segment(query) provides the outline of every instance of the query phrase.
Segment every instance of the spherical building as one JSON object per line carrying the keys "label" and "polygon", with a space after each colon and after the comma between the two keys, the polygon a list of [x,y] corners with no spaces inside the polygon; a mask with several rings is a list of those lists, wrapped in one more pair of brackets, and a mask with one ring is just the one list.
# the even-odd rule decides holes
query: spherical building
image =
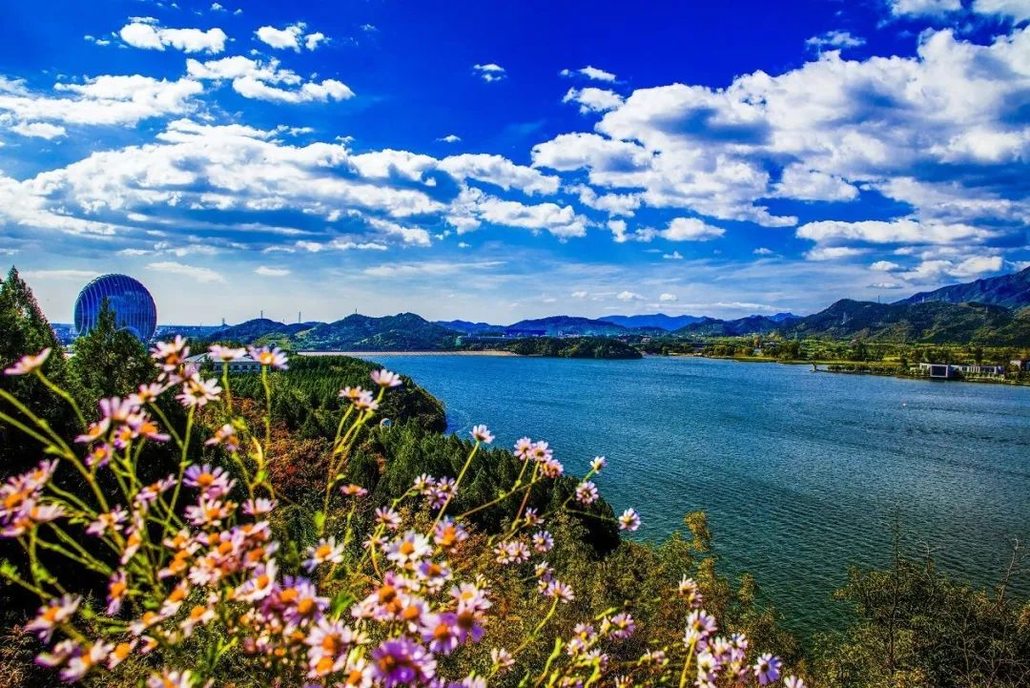
{"label": "spherical building", "polygon": [[125,275],[117,274],[107,274],[92,280],[81,290],[75,305],[74,317],[75,327],[79,335],[87,334],[97,323],[105,298],[115,314],[116,325],[127,330],[143,342],[148,341],[154,334],[156,327],[156,305],[149,291],[138,281]]}

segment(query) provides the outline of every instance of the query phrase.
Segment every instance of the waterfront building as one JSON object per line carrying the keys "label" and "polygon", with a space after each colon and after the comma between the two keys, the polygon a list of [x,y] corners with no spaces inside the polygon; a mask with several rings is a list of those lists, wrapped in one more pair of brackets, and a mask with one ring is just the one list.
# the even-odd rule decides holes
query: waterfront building
{"label": "waterfront building", "polygon": [[[261,363],[248,356],[242,358],[228,363],[230,373],[258,373],[261,369]],[[211,364],[216,372],[221,372],[222,362],[213,360],[208,353],[204,353],[188,357],[186,361],[199,368],[207,364]]]}
{"label": "waterfront building", "polygon": [[105,299],[114,313],[117,326],[128,331],[143,342],[149,341],[154,335],[157,320],[156,305],[152,296],[142,283],[131,277],[120,274],[106,274],[91,281],[82,289],[75,303],[74,322],[76,333],[80,336],[86,334],[96,326]]}

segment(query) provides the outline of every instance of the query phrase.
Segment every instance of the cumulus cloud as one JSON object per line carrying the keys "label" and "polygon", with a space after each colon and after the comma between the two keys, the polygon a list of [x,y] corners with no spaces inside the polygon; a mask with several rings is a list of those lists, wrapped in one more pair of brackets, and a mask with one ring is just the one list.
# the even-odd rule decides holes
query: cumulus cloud
{"label": "cumulus cloud", "polygon": [[272,26],[261,26],[255,33],[258,40],[274,49],[291,49],[297,52],[301,52],[302,47],[310,51],[315,49],[328,39],[322,32],[305,33],[306,26],[302,21],[280,29]]}
{"label": "cumulus cloud", "polygon": [[681,217],[673,219],[665,229],[660,230],[645,228],[637,231],[636,239],[643,241],[649,241],[656,237],[662,238],[671,241],[705,241],[721,237],[725,234],[725,230],[707,223],[697,218],[686,218]]}
{"label": "cumulus cloud", "polygon": [[870,270],[881,272],[889,272],[897,270],[901,268],[901,266],[895,262],[884,260],[874,262],[870,266]]}
{"label": "cumulus cloud", "polygon": [[516,189],[531,194],[553,194],[558,190],[560,182],[558,177],[545,175],[533,168],[518,165],[500,155],[478,154],[464,154],[445,158],[439,162],[438,168],[458,179],[474,179],[496,185],[505,190]]}
{"label": "cumulus cloud", "polygon": [[461,141],[461,137],[457,135],[452,133],[438,138],[437,141],[448,143],[456,143]]}
{"label": "cumulus cloud", "polygon": [[201,283],[224,283],[226,280],[222,275],[209,268],[189,265],[174,261],[160,261],[147,264],[147,268],[154,271],[167,273],[184,277],[188,279]]}
{"label": "cumulus cloud", "polygon": [[145,119],[186,113],[195,108],[195,99],[203,90],[202,84],[195,80],[187,78],[171,81],[139,75],[104,75],[86,79],[81,83],[58,82],[54,87],[55,94],[30,91],[20,82],[0,82],[0,113],[6,112],[21,123],[56,122],[68,125],[133,125]]}
{"label": "cumulus cloud", "polygon": [[262,265],[255,269],[255,274],[265,277],[272,277],[272,278],[288,276],[291,272],[289,269],[281,268],[269,267]]}
{"label": "cumulus cloud", "polygon": [[1017,22],[1030,18],[1030,1],[1026,0],[974,0],[972,7],[972,11],[983,14],[990,14],[1007,16]]}
{"label": "cumulus cloud", "polygon": [[581,89],[571,88],[563,97],[562,102],[579,104],[580,113],[587,114],[593,112],[603,112],[617,108],[623,103],[623,98],[613,91],[591,87],[586,87]]}
{"label": "cumulus cloud", "polygon": [[807,260],[812,261],[829,261],[852,257],[869,252],[867,249],[848,247],[817,247],[807,251],[804,255]]}
{"label": "cumulus cloud", "polygon": [[863,38],[854,36],[849,31],[831,30],[817,36],[814,36],[806,40],[806,45],[814,50],[821,51],[827,49],[834,49],[838,50],[857,47],[864,45],[866,41]]}
{"label": "cumulus cloud", "polygon": [[9,128],[14,132],[26,137],[42,138],[48,140],[64,137],[67,132],[64,127],[44,122],[21,122],[13,125]]}
{"label": "cumulus cloud", "polygon": [[626,290],[619,292],[616,296],[616,298],[621,301],[626,302],[639,301],[644,300],[644,297],[637,293]]}
{"label": "cumulus cloud", "polygon": [[975,242],[979,242],[996,235],[990,230],[966,224],[950,224],[931,222],[925,223],[907,218],[887,221],[874,220],[851,222],[827,220],[808,223],[798,228],[796,233],[799,238],[809,239],[821,243],[855,241],[873,244],[949,244]]}
{"label": "cumulus cloud", "polygon": [[234,91],[247,98],[292,104],[310,102],[321,102],[346,100],[354,96],[354,92],[345,84],[335,79],[325,79],[320,82],[306,81],[293,71],[280,68],[278,60],[273,59],[266,62],[241,56],[235,56],[203,62],[193,59],[187,60],[187,72],[193,79],[220,82],[230,80]]}
{"label": "cumulus cloud", "polygon": [[560,75],[564,77],[568,77],[581,76],[592,80],[608,82],[614,82],[617,78],[615,74],[592,66],[587,66],[579,69],[565,69],[561,70]]}
{"label": "cumulus cloud", "polygon": [[775,255],[774,251],[768,248],[764,247],[758,247],[751,252],[755,255],[764,256]]}
{"label": "cumulus cloud", "polygon": [[948,13],[962,10],[962,0],[889,0],[891,13],[897,16],[907,15],[920,16],[940,16]]}
{"label": "cumulus cloud", "polygon": [[663,259],[670,260],[683,260],[683,255],[677,250],[675,250],[671,253],[664,253],[662,256]]}
{"label": "cumulus cloud", "polygon": [[502,80],[507,77],[506,69],[494,63],[488,63],[484,64],[477,64],[472,67],[474,71],[484,82],[493,82]]}
{"label": "cumulus cloud", "polygon": [[212,54],[217,54],[223,51],[228,37],[222,29],[216,28],[205,30],[193,28],[180,28],[176,29],[162,28],[154,18],[135,18],[120,29],[119,35],[126,44],[141,49],[164,50],[168,47],[188,53],[206,52]]}
{"label": "cumulus cloud", "polygon": [[662,303],[672,303],[678,301],[677,295],[670,293],[661,293],[658,300]]}

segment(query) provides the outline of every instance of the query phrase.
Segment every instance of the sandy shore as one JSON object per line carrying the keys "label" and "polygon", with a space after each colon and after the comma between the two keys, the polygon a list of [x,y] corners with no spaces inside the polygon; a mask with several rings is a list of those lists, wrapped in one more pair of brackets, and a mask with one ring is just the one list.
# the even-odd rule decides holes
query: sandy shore
{"label": "sandy shore", "polygon": [[513,352],[497,350],[485,350],[483,351],[301,351],[296,353],[303,356],[346,356],[364,358],[386,356],[513,356],[518,356]]}

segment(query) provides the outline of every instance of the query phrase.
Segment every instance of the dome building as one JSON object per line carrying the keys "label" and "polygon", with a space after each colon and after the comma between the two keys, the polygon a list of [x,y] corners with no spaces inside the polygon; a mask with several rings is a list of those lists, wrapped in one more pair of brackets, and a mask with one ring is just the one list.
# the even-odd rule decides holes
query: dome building
{"label": "dome building", "polygon": [[154,336],[157,321],[156,306],[150,293],[139,281],[125,275],[117,274],[108,274],[96,278],[87,284],[80,293],[75,304],[74,315],[75,329],[80,336],[86,334],[96,325],[105,298],[114,313],[117,327],[127,330],[145,343]]}

